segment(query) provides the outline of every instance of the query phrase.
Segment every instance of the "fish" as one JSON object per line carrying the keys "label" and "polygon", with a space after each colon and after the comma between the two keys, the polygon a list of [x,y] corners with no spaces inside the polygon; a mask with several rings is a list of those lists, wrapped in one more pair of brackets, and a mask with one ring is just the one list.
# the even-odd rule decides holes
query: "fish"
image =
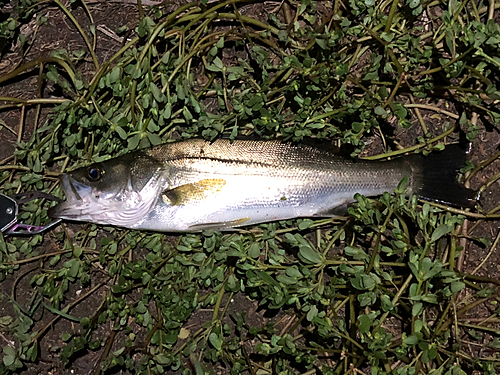
{"label": "fish", "polygon": [[165,144],[125,154],[116,158],[77,169],[62,176],[61,183],[66,200],[50,209],[49,215],[54,218],[116,226],[133,229],[166,232],[196,232],[210,229],[224,231],[260,223],[306,217],[313,218],[335,217],[353,201],[356,193],[373,198],[387,192],[393,193],[403,179],[407,178],[407,194],[415,194],[424,199],[461,207],[474,207],[475,192],[458,184],[456,173],[465,162],[465,153],[456,145],[447,146],[444,151],[431,153],[426,157],[415,154],[403,156],[386,161],[374,161],[341,157],[330,149],[274,140],[238,140],[220,139],[210,142],[200,139],[190,139]]}

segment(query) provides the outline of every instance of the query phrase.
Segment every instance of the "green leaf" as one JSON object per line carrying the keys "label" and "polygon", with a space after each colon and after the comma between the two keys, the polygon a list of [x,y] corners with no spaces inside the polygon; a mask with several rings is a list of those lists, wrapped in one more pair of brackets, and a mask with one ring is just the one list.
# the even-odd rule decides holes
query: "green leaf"
{"label": "green leaf", "polygon": [[170,119],[171,115],[171,112],[172,108],[171,103],[167,103],[167,104],[163,113],[163,118],[166,119]]}
{"label": "green leaf", "polygon": [[295,285],[297,282],[298,281],[294,278],[287,275],[279,274],[276,278],[278,282],[288,285]]}
{"label": "green leaf", "polygon": [[383,107],[379,106],[374,109],[375,114],[377,114],[379,116],[386,117],[387,115],[387,113]]}
{"label": "green leaf", "polygon": [[125,140],[127,138],[127,134],[126,133],[123,129],[123,128],[117,125],[115,125],[115,130],[118,134],[121,139]]}
{"label": "green leaf", "polygon": [[135,135],[127,140],[129,150],[135,150],[139,144],[140,140],[141,139],[140,134],[135,134]]}
{"label": "green leaf", "polygon": [[222,344],[223,342],[215,332],[211,332],[209,336],[209,340],[212,345],[216,350],[220,351],[222,348]]}
{"label": "green leaf", "polygon": [[83,251],[83,248],[80,246],[75,246],[74,249],[73,253],[74,257],[78,258],[82,255]]}
{"label": "green leaf", "polygon": [[288,267],[285,272],[286,272],[287,275],[296,279],[300,279],[304,276],[302,274],[297,268],[293,267]]}
{"label": "green leaf", "polygon": [[450,284],[450,289],[452,293],[456,293],[460,291],[465,288],[465,283],[460,281],[455,281]]}
{"label": "green leaf", "polygon": [[4,365],[8,367],[13,365],[16,359],[16,352],[14,348],[9,345],[5,345],[3,349],[4,357],[3,356],[3,361]]}
{"label": "green leaf", "polygon": [[277,283],[268,273],[261,271],[256,272],[256,273],[262,281],[263,280],[266,284],[273,285],[277,285]]}
{"label": "green leaf", "polygon": [[350,256],[354,258],[356,260],[368,260],[369,258],[369,256],[360,248],[356,248],[348,246],[347,245],[344,249],[344,253],[348,256]]}
{"label": "green leaf", "polygon": [[78,274],[80,267],[80,262],[75,259],[74,259],[71,264],[71,266],[69,270],[68,271],[68,276],[75,278]]}
{"label": "green leaf", "polygon": [[214,61],[213,59],[213,64],[207,66],[207,69],[211,71],[218,72],[222,71],[224,67],[224,66],[220,58],[219,57],[215,57]]}
{"label": "green leaf", "polygon": [[136,307],[136,309],[137,313],[142,314],[146,313],[148,311],[146,307],[142,301],[139,301]]}
{"label": "green leaf", "polygon": [[162,353],[158,353],[154,358],[159,364],[165,365],[169,365],[171,362],[171,360],[166,356]]}
{"label": "green leaf", "polygon": [[261,248],[260,244],[257,242],[253,242],[248,251],[249,256],[254,259],[258,258],[260,256]]}
{"label": "green leaf", "polygon": [[151,133],[147,133],[147,136],[151,144],[154,146],[158,145],[162,143],[162,140],[160,136],[156,134]]}
{"label": "green leaf", "polygon": [[411,346],[415,346],[418,342],[418,338],[416,334],[413,333],[404,339],[404,343],[407,345]]}
{"label": "green leaf", "polygon": [[431,241],[434,242],[436,241],[443,236],[451,232],[452,228],[452,227],[445,224],[441,224],[443,225],[439,225],[433,232],[431,237]]}
{"label": "green leaf", "polygon": [[121,76],[121,68],[117,66],[115,66],[109,74],[108,82],[111,84],[115,83],[119,81]]}
{"label": "green leaf", "polygon": [[492,348],[495,349],[500,350],[500,339],[497,337],[496,337],[487,344],[487,346]]}
{"label": "green leaf", "polygon": [[383,295],[379,298],[381,298],[381,305],[383,310],[387,312],[387,311],[391,311],[394,307],[394,306],[391,299],[388,295]]}
{"label": "green leaf", "polygon": [[184,107],[183,110],[184,117],[188,122],[192,120],[193,118],[192,114],[191,113],[187,107]]}
{"label": "green leaf", "polygon": [[11,316],[8,315],[0,317],[0,326],[2,326],[6,327],[12,323],[13,319]]}
{"label": "green leaf", "polygon": [[359,324],[358,328],[360,332],[360,333],[365,334],[363,333],[368,333],[371,327],[371,324],[372,322],[369,316],[367,315],[360,315],[358,318]]}
{"label": "green leaf", "polygon": [[311,322],[312,322],[315,317],[317,316],[318,312],[318,307],[317,309],[316,305],[312,305],[307,314],[307,320]]}
{"label": "green leaf", "polygon": [[318,264],[322,262],[322,257],[320,253],[314,249],[308,246],[300,246],[299,251],[299,253],[303,259],[305,261],[312,264]]}
{"label": "green leaf", "polygon": [[367,275],[363,273],[359,274],[357,274],[352,280],[351,278],[351,283],[353,287],[359,290],[371,290],[376,286],[379,281],[377,277],[375,275],[371,274]]}
{"label": "green leaf", "polygon": [[302,219],[298,224],[299,231],[300,230],[304,230],[310,228],[313,223],[313,221],[309,219]]}
{"label": "green leaf", "polygon": [[393,106],[393,110],[395,115],[400,119],[404,119],[406,118],[408,114],[407,110],[402,104],[398,103],[394,103]]}
{"label": "green leaf", "polygon": [[415,317],[419,316],[423,311],[423,304],[421,302],[417,302],[413,305],[412,310],[412,316]]}
{"label": "green leaf", "polygon": [[67,342],[71,339],[72,335],[69,333],[64,333],[61,335],[61,339],[66,342]]}
{"label": "green leaf", "polygon": [[150,83],[150,91],[153,95],[154,99],[159,103],[163,102],[165,97],[163,94],[156,85],[155,83],[151,82]]}
{"label": "green leaf", "polygon": [[47,73],[47,78],[52,81],[57,83],[59,79],[59,75],[57,71],[53,67],[49,67],[49,69]]}

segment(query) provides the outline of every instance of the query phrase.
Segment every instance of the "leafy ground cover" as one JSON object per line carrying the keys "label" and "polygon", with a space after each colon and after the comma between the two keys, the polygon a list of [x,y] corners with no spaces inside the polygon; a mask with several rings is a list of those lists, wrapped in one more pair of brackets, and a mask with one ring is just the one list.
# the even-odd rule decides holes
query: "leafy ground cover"
{"label": "leafy ground cover", "polygon": [[[0,238],[0,339],[3,349],[2,374],[47,372],[108,373],[355,374],[496,374],[500,368],[498,239],[498,151],[500,36],[498,3],[477,1],[320,1],[256,2],[236,0],[155,5],[148,2],[110,8],[123,17],[105,30],[117,43],[103,43],[95,18],[101,8],[87,1],[64,3],[58,0],[51,2],[21,1],[16,8],[6,8],[0,28],[3,61],[13,61],[0,75],[3,153],[0,168],[1,190],[8,194],[37,190],[58,194],[57,177],[66,170],[174,139],[253,136],[294,141],[326,140],[350,155],[380,159],[412,152],[432,153],[461,138],[472,142],[471,161],[463,168],[463,182],[482,192],[481,204],[471,212],[418,201],[416,197],[405,197],[403,188],[374,200],[358,196],[347,220],[295,220],[265,224],[231,233],[212,232],[180,235],[131,231],[117,228],[66,223],[42,236]],[[73,34],[72,42],[39,46],[39,40],[60,19]],[[46,223],[48,203],[40,200],[24,205],[20,220],[34,224]]]}

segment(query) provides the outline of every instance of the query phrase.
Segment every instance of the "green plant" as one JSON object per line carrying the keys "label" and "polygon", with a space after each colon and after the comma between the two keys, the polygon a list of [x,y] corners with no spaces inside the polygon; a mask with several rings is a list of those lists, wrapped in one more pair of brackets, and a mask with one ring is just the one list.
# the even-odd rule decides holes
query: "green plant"
{"label": "green plant", "polygon": [[[498,217],[496,210],[472,213],[417,201],[417,197],[405,197],[404,183],[394,195],[386,194],[376,200],[359,196],[349,211],[349,220],[293,220],[266,224],[227,234],[212,231],[175,236],[91,225],[66,226],[43,236],[0,240],[0,280],[19,280],[29,271],[33,298],[22,303],[16,298],[17,281],[3,298],[13,313],[0,319],[0,329],[15,342],[6,346],[0,373],[11,373],[37,358],[49,329],[62,321],[72,322],[73,328],[60,336],[65,345],[50,348],[66,364],[90,351],[102,351],[95,373],[124,370],[134,373],[205,373],[221,366],[226,374],[305,373],[345,374],[360,371],[376,374],[460,374],[476,370],[492,374],[498,371],[498,354],[478,356],[465,345],[466,340],[481,348],[498,347],[498,280],[466,273],[457,268],[462,238],[489,246],[488,240],[460,230],[466,219],[490,220]],[[352,1],[347,3],[304,0],[283,5],[287,20],[270,12],[267,22],[245,15],[245,2],[235,0],[216,3],[190,3],[168,13],[156,8],[141,16],[133,37],[107,61],[100,64],[89,38],[85,35],[86,52],[57,50],[49,57],[28,62],[0,79],[0,84],[40,66],[40,80],[58,86],[64,94],[57,98],[5,98],[3,109],[54,104],[49,120],[36,125],[30,140],[19,139],[13,160],[0,166],[0,179],[4,193],[39,189],[59,194],[56,172],[178,138],[255,135],[259,137],[301,141],[308,138],[325,139],[345,148],[354,156],[363,155],[373,141],[382,152],[369,158],[393,157],[407,152],[439,150],[462,129],[471,141],[485,128],[476,121],[479,115],[495,124],[499,122],[497,69],[499,64],[500,28],[482,2]],[[22,221],[38,224],[49,221],[41,201],[23,207]],[[271,318],[258,322],[232,304],[233,298],[246,307],[253,301]],[[467,323],[467,314],[479,306],[489,307],[483,323]],[[84,57],[91,60],[95,70],[88,80],[77,67]],[[82,318],[72,311],[93,297],[93,312]],[[472,177],[496,159],[496,155],[472,168]],[[54,317],[41,326],[35,321],[42,310]],[[454,108],[435,102],[444,91],[446,103]],[[55,3],[69,16],[71,12],[60,2]],[[72,288],[82,288],[79,297],[71,294]],[[493,175],[484,190],[499,178]]]}

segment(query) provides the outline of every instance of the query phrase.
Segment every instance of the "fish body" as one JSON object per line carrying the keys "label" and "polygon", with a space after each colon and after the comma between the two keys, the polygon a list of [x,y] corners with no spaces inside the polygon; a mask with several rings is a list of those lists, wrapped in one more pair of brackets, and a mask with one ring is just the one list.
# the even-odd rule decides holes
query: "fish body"
{"label": "fish body", "polygon": [[[454,179],[443,187],[441,182],[430,184],[425,176],[425,158],[412,156],[381,162],[342,158],[329,151],[309,146],[275,141],[228,140],[222,139],[210,143],[199,139],[170,143],[128,154],[120,157],[79,169],[63,176],[62,181],[66,201],[54,208],[50,215],[57,218],[165,232],[196,231],[208,229],[225,230],[259,223],[301,217],[332,217],[338,213],[338,209],[353,201],[356,192],[369,197],[393,191],[404,177],[408,178],[408,190],[429,199],[448,201],[435,196],[449,196],[449,187],[458,190],[454,204],[466,206],[471,198],[471,192],[460,186],[455,179],[456,166],[450,169],[449,163],[460,163],[454,155],[447,158],[452,160],[442,167],[447,170],[430,171],[432,178],[442,180],[445,172]],[[428,190],[426,184],[435,186]]]}

